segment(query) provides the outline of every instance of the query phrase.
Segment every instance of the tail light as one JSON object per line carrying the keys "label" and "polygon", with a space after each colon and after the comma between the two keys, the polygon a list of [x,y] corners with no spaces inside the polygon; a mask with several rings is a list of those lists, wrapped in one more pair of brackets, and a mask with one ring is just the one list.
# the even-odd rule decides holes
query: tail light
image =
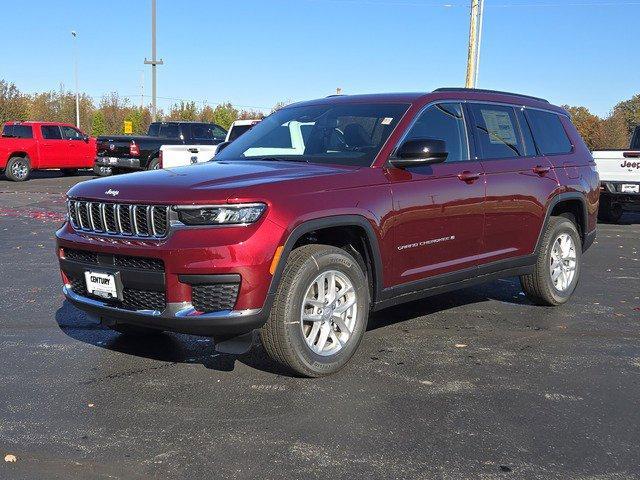
{"label": "tail light", "polygon": [[136,141],[131,141],[129,152],[130,156],[136,157],[140,155],[140,151],[139,146],[134,142]]}
{"label": "tail light", "polygon": [[162,169],[163,167],[163,152],[164,151],[160,150],[158,158],[159,160],[159,168]]}

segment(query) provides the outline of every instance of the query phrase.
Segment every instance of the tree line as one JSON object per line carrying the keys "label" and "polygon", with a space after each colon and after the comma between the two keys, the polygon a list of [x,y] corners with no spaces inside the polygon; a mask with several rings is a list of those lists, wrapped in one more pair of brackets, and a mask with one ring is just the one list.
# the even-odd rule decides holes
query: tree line
{"label": "tree line", "polygon": [[[635,126],[640,124],[640,95],[636,95],[615,105],[609,114],[603,118],[591,113],[586,107],[565,105],[564,107],[570,114],[574,123],[590,149],[623,148],[628,147],[630,136]],[[75,94],[61,87],[59,90],[33,94],[22,93],[15,85],[4,80],[0,80],[0,123],[12,120],[36,120],[75,123]],[[92,136],[115,134],[122,134],[125,120],[132,122],[133,134],[145,134],[151,121],[150,106],[135,106],[129,100],[114,92],[104,96],[96,103],[89,95],[82,93],[79,97],[81,128]],[[171,105],[167,112],[159,110],[157,117],[163,120],[183,120],[212,122],[227,128],[237,119],[260,118],[264,116],[263,112],[236,108],[230,103],[225,103],[214,106],[205,105],[201,106],[192,101],[182,101]],[[287,103],[279,102],[271,111],[277,110]]]}
{"label": "tree line", "polygon": [[[42,93],[28,94],[21,92],[14,84],[0,79],[0,123],[12,120],[25,120],[63,122],[75,125],[75,94],[63,88]],[[97,103],[88,95],[84,93],[79,94],[80,126],[83,131],[93,136],[123,134],[124,121],[131,121],[133,134],[145,134],[151,121],[150,106],[134,106],[128,98],[119,96],[115,91],[102,97]],[[205,105],[200,107],[193,101],[180,101],[170,106],[168,111],[158,110],[157,115],[158,120],[176,120],[212,122],[228,129],[234,120],[241,119],[263,118],[264,112],[237,108],[229,102],[213,106]],[[273,110],[280,107],[285,103],[278,103]]]}

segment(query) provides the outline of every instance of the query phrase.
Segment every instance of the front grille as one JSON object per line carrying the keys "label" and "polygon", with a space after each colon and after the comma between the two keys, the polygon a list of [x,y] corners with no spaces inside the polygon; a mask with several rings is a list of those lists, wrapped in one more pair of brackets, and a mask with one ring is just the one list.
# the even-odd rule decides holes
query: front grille
{"label": "front grille", "polygon": [[143,270],[147,270],[164,272],[164,264],[162,260],[158,259],[144,257],[126,256],[122,255],[102,254],[98,257],[98,253],[84,250],[63,248],[65,258],[71,260],[102,266],[127,268]]}
{"label": "front grille", "polygon": [[145,238],[162,238],[168,235],[168,225],[169,207],[154,205],[136,205],[72,200],[68,200],[68,207],[69,215],[73,228],[77,230],[105,234],[131,236]]}
{"label": "front grille", "polygon": [[239,283],[218,283],[220,284],[198,285],[192,285],[192,304],[197,311],[204,312],[213,312],[225,310],[232,310],[235,305],[239,288]]}
{"label": "front grille", "polygon": [[166,307],[166,300],[164,292],[124,288],[122,293],[123,301],[115,300],[106,300],[103,298],[87,294],[85,279],[79,276],[75,278],[70,278],[71,286],[71,290],[78,295],[97,299],[114,307],[129,310],[152,310],[162,312]]}

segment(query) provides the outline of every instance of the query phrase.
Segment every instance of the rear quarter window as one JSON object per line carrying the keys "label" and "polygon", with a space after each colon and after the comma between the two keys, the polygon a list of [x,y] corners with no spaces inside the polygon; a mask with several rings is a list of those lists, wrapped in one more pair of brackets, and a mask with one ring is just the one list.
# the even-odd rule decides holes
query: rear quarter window
{"label": "rear quarter window", "polygon": [[558,114],[537,110],[527,110],[526,115],[530,125],[533,136],[540,153],[546,155],[562,154],[571,153],[573,146],[563,126]]}
{"label": "rear quarter window", "polygon": [[2,136],[5,137],[18,138],[29,139],[33,138],[33,134],[32,127],[27,125],[6,125],[3,127]]}

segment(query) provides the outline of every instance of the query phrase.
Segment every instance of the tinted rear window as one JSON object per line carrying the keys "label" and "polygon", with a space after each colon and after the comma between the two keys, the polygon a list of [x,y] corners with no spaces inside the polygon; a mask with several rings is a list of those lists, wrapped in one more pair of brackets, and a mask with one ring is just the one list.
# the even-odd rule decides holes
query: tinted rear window
{"label": "tinted rear window", "polygon": [[160,124],[156,123],[151,123],[148,130],[148,136],[158,136],[159,134],[159,130]]}
{"label": "tinted rear window", "polygon": [[33,138],[32,126],[22,125],[5,125],[2,132],[2,136],[6,137],[19,138]]}
{"label": "tinted rear window", "polygon": [[229,136],[229,141],[233,141],[252,128],[252,125],[236,125],[231,128],[231,132]]}
{"label": "tinted rear window", "polygon": [[191,124],[191,136],[193,139],[214,140],[222,140],[226,137],[226,132],[221,128],[216,125],[212,124]]}
{"label": "tinted rear window", "polygon": [[41,129],[42,135],[44,139],[62,139],[60,128],[57,126],[45,125],[41,127]]}
{"label": "tinted rear window", "polygon": [[569,139],[558,115],[554,113],[536,110],[527,110],[526,113],[536,143],[541,153],[547,155],[569,153],[572,149],[572,145]]}
{"label": "tinted rear window", "polygon": [[162,124],[160,127],[160,132],[159,136],[166,138],[180,138],[180,133],[179,128],[177,124]]}

